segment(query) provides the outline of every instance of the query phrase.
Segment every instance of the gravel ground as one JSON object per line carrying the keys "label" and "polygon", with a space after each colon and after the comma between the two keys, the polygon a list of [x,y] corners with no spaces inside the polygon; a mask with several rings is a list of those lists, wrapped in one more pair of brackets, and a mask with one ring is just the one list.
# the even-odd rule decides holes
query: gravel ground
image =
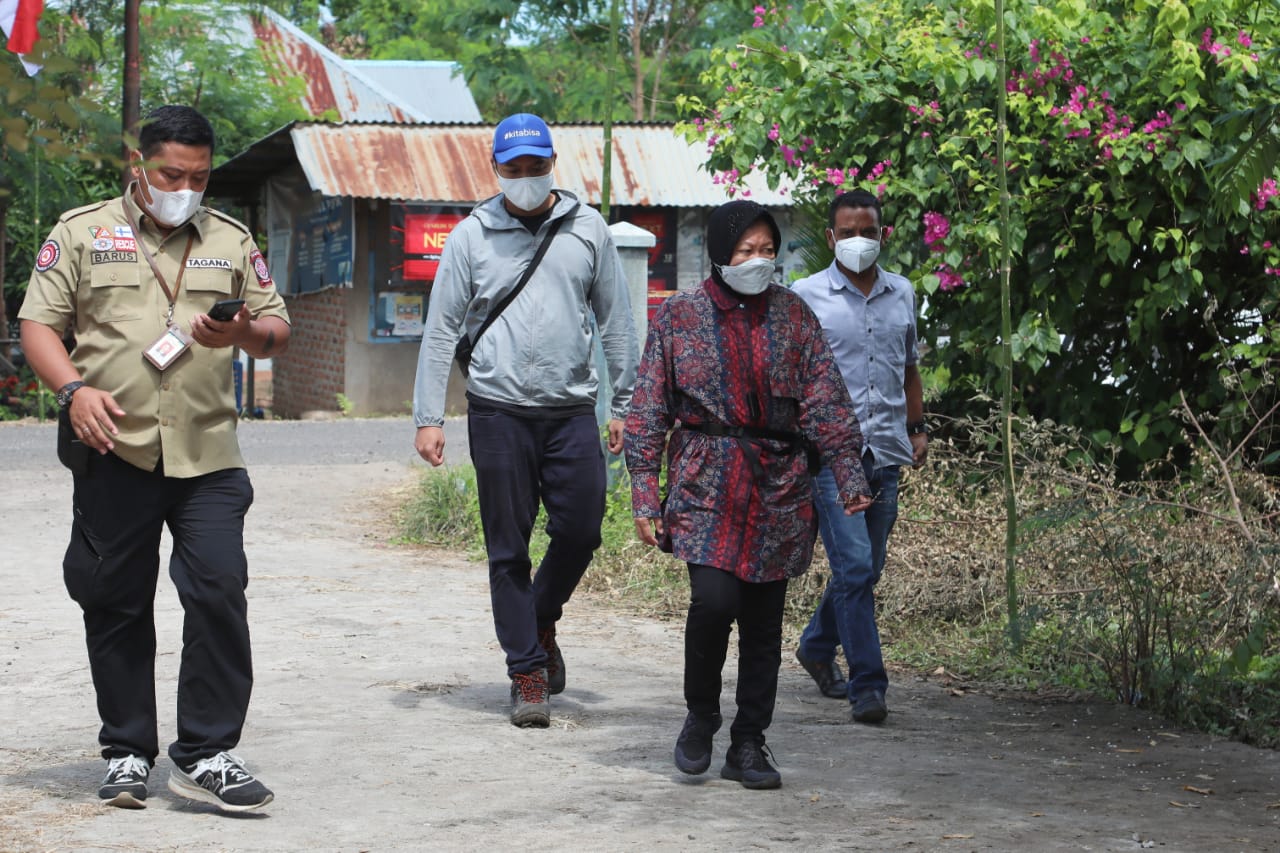
{"label": "gravel ground", "polygon": [[[978,693],[908,674],[897,675],[889,696],[892,713],[882,727],[850,724],[847,703],[822,698],[785,649],[776,716],[768,737],[784,773],[782,790],[756,793],[718,777],[728,729],[719,734],[711,774],[687,778],[673,768],[670,751],[681,722],[681,626],[623,613],[583,595],[570,602],[559,633],[568,663],[569,689],[553,699],[551,729],[522,731],[507,723],[507,684],[489,613],[486,568],[458,554],[389,545],[386,508],[416,475],[409,419],[248,423],[241,433],[257,497],[246,531],[257,684],[240,753],[277,794],[263,813],[232,817],[168,793],[166,757],[154,769],[145,811],[103,808],[95,795],[104,767],[95,744],[97,725],[78,609],[66,596],[59,567],[69,525],[70,477],[54,462],[52,426],[0,424],[0,514],[7,528],[0,583],[0,851],[298,851],[565,849],[602,850],[1280,851],[1280,756],[1182,729],[1122,706],[1017,700]],[[182,619],[171,585],[162,575],[156,604],[161,743],[173,738],[173,690]],[[735,663],[730,655],[721,707],[731,713]],[[465,458],[457,421],[448,426],[450,458]]]}

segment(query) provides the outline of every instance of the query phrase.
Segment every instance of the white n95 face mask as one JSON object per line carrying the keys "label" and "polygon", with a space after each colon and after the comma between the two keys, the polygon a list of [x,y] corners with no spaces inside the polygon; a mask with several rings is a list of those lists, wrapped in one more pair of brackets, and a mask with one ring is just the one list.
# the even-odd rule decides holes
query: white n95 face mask
{"label": "white n95 face mask", "polygon": [[165,191],[154,188],[147,179],[145,169],[141,169],[142,181],[146,185],[152,200],[147,210],[158,224],[175,229],[190,219],[200,206],[204,193],[187,189],[175,191]]}
{"label": "white n95 face mask", "polygon": [[518,178],[505,178],[499,175],[498,180],[501,190],[508,200],[516,207],[522,210],[534,210],[543,204],[550,194],[553,184],[553,173],[542,176]]}
{"label": "white n95 face mask", "polygon": [[879,241],[864,237],[857,236],[838,241],[835,245],[835,257],[843,266],[856,273],[860,273],[871,267],[877,261],[881,246]]}
{"label": "white n95 face mask", "polygon": [[775,274],[775,261],[767,258],[754,258],[737,265],[717,265],[717,269],[726,284],[735,292],[745,295],[755,295],[764,292],[772,282]]}

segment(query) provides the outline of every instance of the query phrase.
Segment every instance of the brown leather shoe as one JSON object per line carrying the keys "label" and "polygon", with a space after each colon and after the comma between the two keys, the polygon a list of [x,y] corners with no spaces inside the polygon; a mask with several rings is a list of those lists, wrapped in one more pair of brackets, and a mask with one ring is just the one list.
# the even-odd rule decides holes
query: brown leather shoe
{"label": "brown leather shoe", "polygon": [[555,695],[563,692],[566,686],[566,670],[564,658],[556,640],[556,628],[554,624],[549,627],[538,629],[538,640],[548,657],[546,668],[549,693]]}
{"label": "brown leather shoe", "polygon": [[535,727],[544,728],[549,726],[549,696],[545,669],[539,669],[531,673],[516,673],[511,676],[511,724],[520,727]]}
{"label": "brown leather shoe", "polygon": [[875,724],[883,722],[887,715],[888,711],[883,692],[875,689],[869,689],[860,692],[853,702],[851,713],[852,720],[856,722]]}
{"label": "brown leather shoe", "polygon": [[847,683],[834,657],[823,662],[818,662],[806,659],[797,648],[795,656],[797,660],[812,677],[823,695],[829,698],[847,698]]}

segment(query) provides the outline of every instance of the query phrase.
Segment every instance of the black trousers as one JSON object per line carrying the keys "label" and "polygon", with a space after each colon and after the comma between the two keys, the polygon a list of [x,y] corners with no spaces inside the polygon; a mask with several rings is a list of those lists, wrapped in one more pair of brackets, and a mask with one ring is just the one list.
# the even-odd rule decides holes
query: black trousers
{"label": "black trousers", "polygon": [[733,622],[737,621],[739,659],[736,692],[737,713],[730,728],[731,743],[764,742],[764,733],[771,723],[775,704],[781,653],[782,627],[787,581],[751,583],[740,580],[731,572],[708,566],[690,563],[688,567],[691,591],[691,599],[686,622],[684,692],[688,710],[699,715],[719,714],[723,667],[727,654],[729,633]]}
{"label": "black trousers", "polygon": [[[600,532],[604,509],[606,478],[599,429],[593,413],[558,419],[523,418],[470,401],[468,423],[471,456],[475,467],[480,511],[489,563],[491,599],[497,637],[506,655],[508,675],[531,672],[546,665],[546,655],[537,640],[537,629],[555,626],[601,542]],[[540,504],[546,507],[550,543],[534,577],[529,552],[529,542]]]}
{"label": "black trousers", "polygon": [[177,691],[177,739],[169,748],[170,759],[184,767],[237,745],[247,712],[253,680],[246,604],[247,562],[243,548],[243,520],[254,496],[246,470],[228,469],[195,478],[169,478],[161,470],[145,472],[110,454],[93,454],[85,473],[74,476],[73,527],[63,566],[66,588],[83,611],[89,660],[102,726],[99,737],[104,759],[136,753],[153,763],[159,752],[155,692],[156,635],[153,618],[162,528],[167,525],[174,541],[169,570],[184,611],[183,640]]}

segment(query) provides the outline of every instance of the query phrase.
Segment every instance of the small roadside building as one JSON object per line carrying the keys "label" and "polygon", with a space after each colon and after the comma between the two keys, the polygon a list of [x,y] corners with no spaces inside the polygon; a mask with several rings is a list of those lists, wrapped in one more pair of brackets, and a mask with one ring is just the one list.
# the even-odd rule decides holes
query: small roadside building
{"label": "small roadside building", "polygon": [[[358,414],[401,413],[409,410],[419,347],[433,280],[447,235],[475,204],[500,191],[491,166],[492,126],[472,123],[419,124],[391,123],[295,123],[270,135],[215,170],[207,195],[246,209],[246,221],[267,237],[267,259],[273,278],[286,300],[295,329],[290,350],[273,362],[273,403],[276,414],[291,416],[348,405]],[[731,196],[705,169],[706,148],[686,141],[667,124],[622,124],[613,126],[609,220],[630,223],[654,234],[656,243],[649,253],[648,283],[651,304],[702,281],[710,273],[703,243],[708,213]],[[601,125],[569,124],[551,126],[557,154],[556,186],[576,194],[584,203],[600,207],[604,144]],[[743,193],[773,209],[783,233],[784,250],[793,240],[787,190],[771,191],[758,175]],[[452,411],[465,409],[461,379],[455,373],[448,402]],[[782,252],[783,275],[801,266],[798,252]]]}

